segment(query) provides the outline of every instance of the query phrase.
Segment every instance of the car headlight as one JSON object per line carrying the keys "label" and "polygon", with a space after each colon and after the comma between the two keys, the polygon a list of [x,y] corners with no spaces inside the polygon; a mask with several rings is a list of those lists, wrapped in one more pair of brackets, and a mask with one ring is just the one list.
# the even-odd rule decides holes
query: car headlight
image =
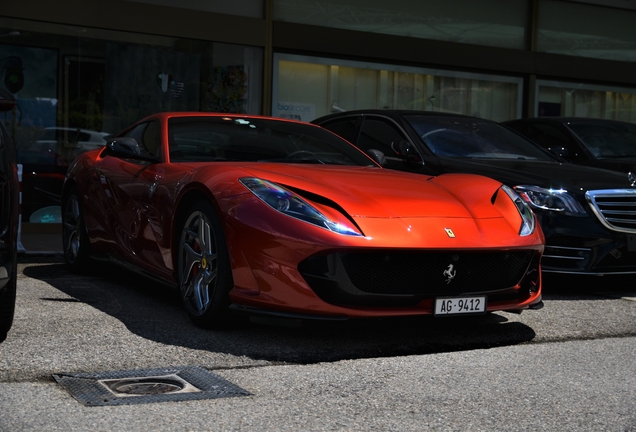
{"label": "car headlight", "polygon": [[362,236],[362,234],[352,226],[348,226],[333,220],[326,216],[300,197],[292,192],[276,184],[262,179],[249,177],[239,179],[240,183],[242,184],[257,197],[273,209],[281,213],[339,234],[354,236]]}
{"label": "car headlight", "polygon": [[585,210],[577,200],[565,190],[548,189],[535,186],[520,185],[514,188],[526,202],[535,209],[557,212],[565,215],[582,217],[588,215]]}
{"label": "car headlight", "polygon": [[519,236],[527,236],[533,233],[535,229],[535,218],[533,213],[531,209],[517,192],[511,188],[504,185],[500,188],[508,195],[515,205],[522,219],[522,223],[519,232]]}

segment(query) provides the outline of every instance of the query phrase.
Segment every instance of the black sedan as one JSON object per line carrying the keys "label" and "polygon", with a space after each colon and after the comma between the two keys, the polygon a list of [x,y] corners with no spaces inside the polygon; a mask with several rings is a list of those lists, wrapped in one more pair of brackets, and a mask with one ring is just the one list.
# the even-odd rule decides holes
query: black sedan
{"label": "black sedan", "polygon": [[[19,197],[16,161],[16,153],[14,144],[2,121],[0,121],[0,342],[5,340],[13,322],[16,295],[17,267],[18,202]],[[0,112],[10,111],[15,106],[15,100],[11,94],[4,89],[0,89]]]}
{"label": "black sedan", "polygon": [[636,176],[636,124],[614,120],[570,117],[540,117],[542,118],[522,119],[505,122],[503,124],[530,139],[537,144],[569,162],[582,165],[604,168],[626,173],[631,172]]}
{"label": "black sedan", "polygon": [[358,110],[324,116],[312,122],[342,136],[366,152],[385,167],[430,175],[456,172],[480,174],[494,178],[516,189],[531,206],[537,215],[546,237],[546,246],[542,264],[545,272],[588,274],[623,274],[636,273],[636,189],[627,174],[596,168],[568,164],[515,132],[495,122],[474,117],[435,112],[388,110]]}

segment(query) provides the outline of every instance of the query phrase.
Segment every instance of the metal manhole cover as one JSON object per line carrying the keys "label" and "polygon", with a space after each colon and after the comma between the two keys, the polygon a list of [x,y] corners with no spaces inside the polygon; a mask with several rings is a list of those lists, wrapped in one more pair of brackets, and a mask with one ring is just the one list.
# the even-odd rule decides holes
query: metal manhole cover
{"label": "metal manhole cover", "polygon": [[145,377],[125,378],[97,380],[116,396],[123,397],[131,396],[152,395],[185,392],[197,392],[201,390],[192,385],[176,374],[170,374],[172,375]]}
{"label": "metal manhole cover", "polygon": [[190,366],[160,369],[134,370],[97,373],[61,374],[53,375],[54,379],[68,391],[73,397],[86,406],[99,406],[137,404],[160,402],[209,399],[250,395],[250,393],[203,368]]}

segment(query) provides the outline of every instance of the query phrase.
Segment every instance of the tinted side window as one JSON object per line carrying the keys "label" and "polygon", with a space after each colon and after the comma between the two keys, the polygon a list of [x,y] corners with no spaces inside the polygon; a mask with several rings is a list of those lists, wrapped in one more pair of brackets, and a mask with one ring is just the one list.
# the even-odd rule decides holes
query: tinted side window
{"label": "tinted side window", "polygon": [[127,133],[126,136],[134,138],[138,143],[142,154],[149,156],[159,156],[159,151],[160,147],[159,142],[159,124],[156,122],[149,122],[147,123],[143,123],[137,126]]}
{"label": "tinted side window", "polygon": [[319,125],[333,132],[348,141],[355,144],[356,135],[355,137],[357,117],[349,117],[344,119],[338,119],[330,121],[321,125]]}
{"label": "tinted side window", "polygon": [[80,132],[79,134],[78,132],[77,139],[78,141],[87,142],[91,141],[91,137],[90,134],[82,132]]}
{"label": "tinted side window", "polygon": [[[544,148],[552,151],[568,159],[577,159],[579,155],[576,148],[565,134],[556,127],[554,126],[542,123],[536,123],[529,128],[528,129],[528,135],[531,139]],[[565,149],[568,153],[563,155],[561,149]]]}
{"label": "tinted side window", "polygon": [[551,145],[555,144],[566,145],[568,144],[568,138],[560,131],[555,127],[545,124],[537,123],[529,131],[535,139],[543,145]]}
{"label": "tinted side window", "polygon": [[383,119],[379,119],[367,117],[363,124],[357,144],[359,148],[366,152],[370,149],[374,149],[382,151],[387,156],[395,156],[396,154],[392,147],[393,143],[397,144],[399,140],[407,139],[402,133],[397,126],[390,122]]}

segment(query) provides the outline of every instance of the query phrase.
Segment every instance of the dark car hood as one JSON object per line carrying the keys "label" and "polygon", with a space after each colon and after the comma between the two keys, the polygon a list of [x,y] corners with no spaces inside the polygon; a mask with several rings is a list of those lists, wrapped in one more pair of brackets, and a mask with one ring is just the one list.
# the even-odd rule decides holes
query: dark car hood
{"label": "dark car hood", "polygon": [[598,168],[585,167],[577,165],[554,162],[523,160],[516,159],[512,160],[490,159],[481,161],[473,159],[461,159],[439,158],[439,162],[444,172],[464,172],[488,176],[510,186],[525,185],[533,185],[546,188],[567,190],[574,193],[581,194],[588,190],[633,188],[626,173],[621,173]]}
{"label": "dark car hood", "polygon": [[636,174],[636,157],[625,157],[623,158],[603,158],[595,160],[595,165],[598,167],[616,171],[624,172],[625,173],[632,172]]}

